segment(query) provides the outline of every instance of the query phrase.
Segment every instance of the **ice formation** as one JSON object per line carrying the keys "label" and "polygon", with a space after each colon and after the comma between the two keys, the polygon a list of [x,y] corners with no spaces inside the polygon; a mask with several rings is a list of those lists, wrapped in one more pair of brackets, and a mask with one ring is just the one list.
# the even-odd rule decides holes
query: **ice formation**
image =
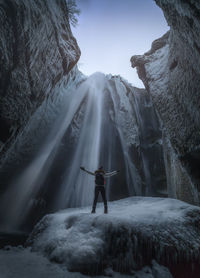
{"label": "ice formation", "polygon": [[116,278],[172,278],[172,277],[169,271],[166,267],[159,265],[156,261],[152,261],[152,266],[147,266],[138,271],[134,271],[131,275],[122,274],[115,272],[110,268],[105,269],[103,275],[93,276],[95,275],[90,276],[82,274],[79,272],[69,272],[65,266],[61,265],[51,262],[41,254],[37,252],[33,252],[28,248],[22,248],[22,246],[16,247],[7,246],[4,250],[0,250],[0,262],[1,278],[39,278],[43,277],[54,278],[103,278],[111,277]]}
{"label": "ice formation", "polygon": [[[45,216],[36,226],[27,242],[32,246],[32,250],[41,252],[51,260],[66,265],[69,271],[79,271],[83,273],[100,273],[109,267],[115,271],[127,273],[143,267],[151,263],[153,258],[160,264],[167,266],[176,275],[183,273],[187,274],[187,270],[193,278],[193,271],[199,271],[198,265],[200,257],[199,252],[200,236],[199,232],[200,208],[188,204],[177,200],[168,198],[134,197],[131,197],[117,201],[109,202],[109,215],[103,215],[103,206],[99,204],[96,215],[90,214],[90,208],[86,207],[73,209],[69,209]],[[183,271],[177,274],[177,271]]]}

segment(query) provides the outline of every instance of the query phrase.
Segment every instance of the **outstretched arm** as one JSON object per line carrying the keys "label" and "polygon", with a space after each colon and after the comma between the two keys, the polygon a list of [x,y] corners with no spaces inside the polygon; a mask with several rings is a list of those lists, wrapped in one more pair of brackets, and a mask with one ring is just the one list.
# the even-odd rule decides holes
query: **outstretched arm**
{"label": "outstretched arm", "polygon": [[120,170],[116,170],[116,171],[109,172],[105,174],[105,178],[107,178],[117,174],[119,171]]}
{"label": "outstretched arm", "polygon": [[92,175],[96,176],[95,175],[94,173],[87,170],[83,167],[80,167],[80,169],[91,175]]}

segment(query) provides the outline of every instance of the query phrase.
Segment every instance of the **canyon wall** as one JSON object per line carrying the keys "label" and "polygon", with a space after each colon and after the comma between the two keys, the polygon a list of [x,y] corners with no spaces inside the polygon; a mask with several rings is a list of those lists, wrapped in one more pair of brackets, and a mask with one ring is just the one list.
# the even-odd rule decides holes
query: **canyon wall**
{"label": "canyon wall", "polygon": [[199,19],[200,13],[200,5],[198,1],[189,1],[179,0],[175,1],[165,0],[156,0],[156,2],[162,9],[166,19],[170,27],[170,31],[161,38],[153,42],[151,50],[142,55],[138,55],[131,58],[132,67],[137,67],[138,75],[142,80],[146,88],[151,95],[156,108],[163,123],[164,129],[164,136],[163,140],[164,144],[165,161],[168,183],[168,192],[170,197],[174,197],[195,204],[199,204],[200,176],[199,168],[200,166],[200,72],[200,23]]}
{"label": "canyon wall", "polygon": [[67,5],[65,0],[46,0],[42,1],[24,0],[0,0],[0,103],[0,126],[1,130],[0,139],[0,152],[1,160],[4,159],[5,154],[23,130],[31,116],[43,102],[49,98],[54,102],[63,84],[67,85],[70,71],[77,62],[80,56],[80,51],[76,41],[71,32],[68,17]]}

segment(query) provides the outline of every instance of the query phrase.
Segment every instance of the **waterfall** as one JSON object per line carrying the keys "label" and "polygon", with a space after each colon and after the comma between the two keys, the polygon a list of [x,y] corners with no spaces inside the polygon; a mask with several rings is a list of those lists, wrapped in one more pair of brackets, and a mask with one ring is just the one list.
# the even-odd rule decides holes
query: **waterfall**
{"label": "waterfall", "polygon": [[[94,177],[80,170],[80,165],[93,172],[102,164],[106,171],[121,169],[120,175],[113,177],[105,183],[109,201],[129,196],[151,194],[151,190],[144,190],[144,183],[150,183],[151,179],[148,167],[148,157],[142,153],[141,146],[145,131],[145,123],[142,119],[143,108],[140,94],[134,88],[119,77],[107,76],[101,73],[95,73],[82,82],[78,87],[66,92],[63,101],[63,105],[55,123],[51,127],[46,138],[42,138],[34,158],[8,188],[0,200],[0,209],[4,212],[2,216],[5,229],[17,229],[29,223],[37,222],[37,219],[46,213],[69,207],[83,206],[92,204],[94,185]],[[150,188],[152,184],[145,184]]]}
{"label": "waterfall", "polygon": [[105,83],[105,76],[102,74],[97,74],[88,78],[87,82],[89,85],[85,93],[87,97],[87,102],[86,104],[84,118],[81,125],[79,137],[75,152],[74,153],[72,158],[70,158],[70,166],[66,174],[59,193],[56,203],[57,208],[69,206],[80,206],[84,205],[91,204],[93,195],[92,185],[94,184],[94,177],[80,171],[80,166],[84,166],[88,169],[94,172],[98,168],[99,164],[100,143],[101,131],[101,123],[102,105],[102,101]]}
{"label": "waterfall", "polygon": [[[60,114],[59,119],[53,127],[47,139],[42,145],[35,158],[9,188],[1,199],[1,207],[7,207],[7,208],[4,214],[4,219],[6,223],[6,228],[14,227],[18,227],[24,220],[32,206],[32,202],[43,184],[55,157],[56,150],[61,143],[64,134],[69,127],[81,105],[85,99],[86,104],[84,113],[84,117],[77,146],[72,158],[70,158],[70,166],[65,174],[65,178],[57,193],[56,200],[54,206],[58,209],[68,206],[77,206],[89,204],[91,201],[93,193],[92,189],[93,177],[85,174],[80,171],[80,166],[83,165],[92,171],[96,170],[99,164],[99,154],[101,127],[101,114],[103,90],[104,83],[102,79],[106,79],[104,75],[98,74],[95,78],[91,75],[85,82],[81,84],[77,90],[70,92],[65,99],[66,104]],[[13,205],[7,206],[8,202]]]}

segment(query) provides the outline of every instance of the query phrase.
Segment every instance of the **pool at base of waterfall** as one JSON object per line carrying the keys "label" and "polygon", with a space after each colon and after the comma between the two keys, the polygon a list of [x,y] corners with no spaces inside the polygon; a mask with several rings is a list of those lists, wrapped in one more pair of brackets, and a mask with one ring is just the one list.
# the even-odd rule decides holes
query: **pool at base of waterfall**
{"label": "pool at base of waterfall", "polygon": [[[51,261],[64,265],[70,271],[90,275],[102,274],[109,269],[115,272],[128,274],[137,272],[147,266],[152,276],[153,270],[152,264],[158,264],[169,269],[172,273],[173,277],[181,277],[182,273],[186,275],[182,277],[195,277],[199,270],[198,266],[200,259],[199,251],[200,249],[200,232],[199,228],[200,218],[200,208],[175,199],[165,198],[141,197],[130,197],[116,201],[109,202],[109,214],[103,214],[103,204],[99,203],[95,214],[90,214],[90,207],[72,208],[60,211],[56,213],[47,215],[36,225],[27,242],[31,247],[32,251],[39,252],[45,256]],[[171,277],[169,271],[164,268],[165,274],[151,277]]]}

